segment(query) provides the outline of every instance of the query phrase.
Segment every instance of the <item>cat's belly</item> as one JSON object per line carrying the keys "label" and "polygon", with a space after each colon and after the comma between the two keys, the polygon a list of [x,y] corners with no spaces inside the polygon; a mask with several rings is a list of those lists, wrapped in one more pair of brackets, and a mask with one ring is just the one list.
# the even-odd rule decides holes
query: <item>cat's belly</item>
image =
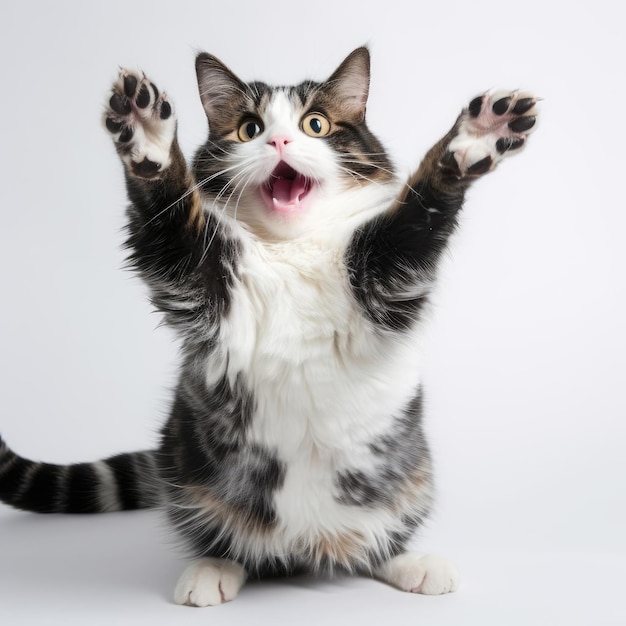
{"label": "cat's belly", "polygon": [[392,532],[401,532],[405,513],[415,506],[413,494],[390,494],[389,506],[359,506],[343,503],[337,481],[341,471],[370,472],[377,462],[371,447],[391,430],[393,422],[412,399],[420,382],[420,330],[407,331],[401,339],[378,333],[365,318],[351,296],[340,256],[324,250],[297,251],[299,256],[286,256],[270,264],[258,259],[244,268],[243,276],[233,293],[232,312],[222,330],[222,346],[227,352],[227,374],[233,378],[242,375],[254,399],[255,410],[247,433],[248,441],[269,451],[284,467],[284,481],[272,497],[277,524],[262,542],[266,554],[300,554],[320,563],[330,561],[354,566],[375,545],[383,546]]}
{"label": "cat's belly", "polygon": [[277,524],[272,535],[270,550],[275,554],[299,558],[313,569],[331,569],[338,567],[351,571],[366,570],[376,560],[388,558],[393,549],[393,539],[407,532],[406,519],[412,516],[425,514],[430,504],[432,485],[426,482],[404,485],[401,492],[390,493],[388,504],[368,507],[345,504],[340,501],[335,482],[336,475],[331,465],[322,465],[304,456],[298,461],[292,462],[287,469],[284,484],[274,497]]}
{"label": "cat's belly", "polygon": [[277,520],[272,543],[277,551],[291,554],[301,551],[320,565],[325,562],[342,563],[349,568],[370,557],[372,550],[382,549],[393,534],[402,532],[405,515],[410,515],[422,507],[420,491],[424,491],[424,505],[430,497],[430,485],[406,482],[395,494],[391,491],[399,486],[389,486],[388,500],[370,505],[358,505],[347,502],[342,493],[340,477],[348,472],[376,475],[380,468],[380,460],[372,448],[391,432],[394,420],[414,395],[419,379],[415,363],[387,364],[386,372],[373,375],[369,368],[343,362],[340,369],[327,362],[329,375],[318,379],[316,394],[309,393],[314,384],[307,376],[307,367],[300,370],[302,395],[281,402],[281,393],[263,398],[250,432],[252,441],[273,452],[285,469],[284,482],[272,497]]}

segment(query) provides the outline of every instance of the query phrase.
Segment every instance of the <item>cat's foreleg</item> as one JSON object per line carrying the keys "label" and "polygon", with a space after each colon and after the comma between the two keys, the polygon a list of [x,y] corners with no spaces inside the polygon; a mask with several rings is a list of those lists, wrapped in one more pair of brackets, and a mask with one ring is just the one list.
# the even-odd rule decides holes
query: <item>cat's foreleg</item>
{"label": "cat's foreleg", "polygon": [[404,591],[429,595],[439,595],[455,591],[458,585],[458,573],[454,565],[446,559],[435,555],[407,552],[393,558],[379,566],[373,574],[378,578]]}
{"label": "cat's foreleg", "polygon": [[444,243],[456,223],[456,217],[462,206],[467,188],[476,180],[493,170],[503,159],[516,154],[525,146],[528,136],[535,128],[537,117],[537,98],[527,93],[500,90],[486,93],[473,99],[460,115],[452,128],[426,155],[415,174],[409,178],[407,186],[391,213],[406,214],[406,218],[419,232],[416,260],[425,265],[434,265]]}
{"label": "cat's foreleg", "polygon": [[130,261],[152,289],[153,303],[165,313],[171,324],[184,325],[186,329],[200,320],[203,310],[218,314],[225,297],[227,280],[234,266],[233,257],[236,245],[224,239],[218,219],[204,212],[196,185],[179,146],[176,135],[177,122],[171,102],[145,75],[122,70],[111,89],[104,116],[104,122],[124,165],[128,195],[131,203],[128,212]]}
{"label": "cat's foreleg", "polygon": [[165,265],[180,267],[195,252],[198,231],[203,219],[199,196],[194,189],[194,182],[176,138],[177,123],[172,105],[166,94],[158,89],[155,84],[142,74],[121,70],[112,87],[104,117],[105,125],[113,140],[116,149],[125,167],[127,190],[131,205],[129,210],[132,256],[141,269],[150,273],[168,273],[172,270]]}
{"label": "cat's foreleg", "polygon": [[520,151],[536,121],[536,99],[528,94],[501,91],[476,97],[461,114],[451,130],[429,151],[414,175],[410,177],[395,203],[387,212],[359,228],[353,237],[346,256],[350,279],[355,295],[371,319],[382,326],[397,330],[408,327],[417,316],[432,287],[440,258],[457,223],[457,216],[463,204],[466,190],[473,181],[489,172],[504,158]]}
{"label": "cat's foreleg", "polygon": [[464,200],[465,192],[471,183],[494,169],[501,160],[518,152],[525,146],[529,133],[534,129],[537,119],[536,98],[526,93],[499,90],[474,98],[462,112],[451,130],[429,151],[416,172],[409,180],[392,213],[406,213],[421,233],[421,250],[426,260],[440,248],[439,243],[448,235]]}
{"label": "cat's foreleg", "polygon": [[535,128],[537,117],[536,98],[527,93],[498,90],[484,94],[473,99],[444,138],[429,151],[415,174],[409,179],[407,188],[401,197],[395,211],[405,215],[417,232],[414,261],[422,268],[435,269],[442,251],[457,222],[457,215],[462,206],[467,188],[472,183],[494,169],[503,159],[516,154],[525,146],[529,134]]}

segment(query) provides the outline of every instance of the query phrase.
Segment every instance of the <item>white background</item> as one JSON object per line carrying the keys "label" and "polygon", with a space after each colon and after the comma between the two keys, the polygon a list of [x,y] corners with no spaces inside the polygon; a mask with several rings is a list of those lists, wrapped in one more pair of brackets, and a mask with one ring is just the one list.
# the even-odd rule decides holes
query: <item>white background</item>
{"label": "white background", "polygon": [[39,517],[0,508],[0,622],[9,623],[380,624],[625,624],[626,542],[625,434],[626,314],[624,68],[623,18],[616,2],[391,1],[325,1],[151,2],[4,1],[0,10],[1,97],[0,240],[0,433],[22,456],[55,462],[85,461],[153,445],[175,380],[177,347],[147,303],[144,286],[121,266],[125,198],[121,166],[100,123],[104,95],[119,65],[145,69],[176,103],[182,147],[188,155],[205,139],[205,121],[196,91],[192,59],[200,49],[217,54],[243,78],[282,84],[327,77],[354,47],[369,42],[373,54],[369,121],[401,169],[408,171],[446,130],[471,97],[490,87],[530,88],[543,97],[542,120],[527,149],[470,190],[463,219],[442,273],[428,352],[426,425],[438,470],[439,506],[415,545],[456,559],[464,577],[459,592],[443,598],[405,595],[374,581],[298,579],[250,585],[228,607],[194,610],[172,605],[171,590],[184,564],[154,512],[83,517]]}

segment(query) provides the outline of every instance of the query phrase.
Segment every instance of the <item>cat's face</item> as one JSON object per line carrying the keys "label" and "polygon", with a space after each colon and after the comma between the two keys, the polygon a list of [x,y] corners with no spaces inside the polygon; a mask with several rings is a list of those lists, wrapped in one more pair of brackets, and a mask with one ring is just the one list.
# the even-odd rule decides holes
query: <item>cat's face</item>
{"label": "cat's face", "polygon": [[391,166],[382,146],[366,127],[365,110],[369,85],[369,53],[362,47],[349,55],[328,81],[322,83],[306,82],[294,87],[273,88],[259,82],[245,84],[212,55],[200,54],[196,63],[201,100],[209,121],[209,140],[198,153],[195,162],[196,175],[207,200],[215,203],[215,208],[237,219],[259,234],[280,239],[295,237],[330,220],[339,219],[341,210],[356,211],[355,207],[342,208],[342,194],[392,181]]}

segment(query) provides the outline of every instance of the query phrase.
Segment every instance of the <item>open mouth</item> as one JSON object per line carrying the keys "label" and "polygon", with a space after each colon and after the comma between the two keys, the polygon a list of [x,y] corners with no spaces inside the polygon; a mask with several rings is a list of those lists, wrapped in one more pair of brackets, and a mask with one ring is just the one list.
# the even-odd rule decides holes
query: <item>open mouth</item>
{"label": "open mouth", "polygon": [[261,186],[261,194],[269,210],[285,213],[291,213],[306,210],[308,204],[307,200],[313,184],[311,180],[299,173],[282,160],[271,174],[267,182]]}

